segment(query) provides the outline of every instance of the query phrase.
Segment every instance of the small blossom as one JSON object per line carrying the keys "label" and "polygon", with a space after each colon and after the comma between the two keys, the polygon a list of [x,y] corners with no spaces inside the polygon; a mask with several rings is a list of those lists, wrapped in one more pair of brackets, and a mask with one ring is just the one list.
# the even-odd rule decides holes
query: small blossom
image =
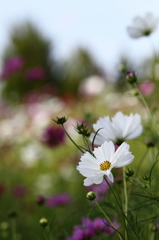
{"label": "small blossom", "polygon": [[9,77],[17,71],[21,69],[23,67],[24,63],[24,59],[20,56],[15,56],[11,58],[6,61],[4,67],[0,78],[2,79],[7,78]]}
{"label": "small blossom", "polygon": [[[102,233],[109,235],[109,234],[113,234],[115,231],[110,225],[110,224],[106,219],[98,218],[93,219],[95,220],[91,220],[88,218],[82,218],[82,222],[81,225],[76,225],[74,226],[72,236],[67,238],[67,240],[84,240],[91,239],[94,237],[100,236],[100,234],[104,234]],[[113,221],[113,225],[116,229],[119,228],[119,224],[115,221]]]}
{"label": "small blossom", "polygon": [[20,198],[20,197],[24,197],[26,193],[26,188],[24,186],[20,185],[19,185],[15,187],[14,187],[12,191],[12,195],[15,197]]}
{"label": "small blossom", "polygon": [[61,145],[63,142],[64,144],[65,138],[65,133],[63,129],[59,127],[55,127],[51,126],[47,128],[46,128],[43,134],[42,135],[41,139],[43,143],[44,143],[49,147],[55,147]]}
{"label": "small blossom", "polygon": [[114,182],[114,178],[112,172],[111,174],[111,170],[114,168],[119,168],[125,166],[129,164],[133,161],[134,157],[129,150],[129,145],[126,143],[122,143],[116,151],[113,142],[109,142],[105,141],[100,147],[96,148],[93,152],[93,156],[88,152],[85,153],[81,158],[78,167],[77,165],[77,170],[85,177],[84,184],[85,186],[89,186],[93,184],[99,184],[103,181],[103,177],[106,176],[112,182]]}
{"label": "small blossom", "polygon": [[151,94],[151,92],[152,94],[155,88],[155,86],[153,82],[149,81],[147,81],[143,82],[141,85],[140,83],[139,89],[142,94],[142,95],[147,96]]}
{"label": "small blossom", "polygon": [[46,77],[46,73],[44,69],[40,67],[34,67],[36,68],[29,69],[26,73],[26,79],[29,80],[41,80],[45,78]]}
{"label": "small blossom", "polygon": [[53,196],[49,198],[45,201],[45,205],[48,207],[52,207],[63,206],[69,204],[71,200],[71,196],[70,195],[66,193],[61,193],[63,194],[60,194]]}
{"label": "small blossom", "polygon": [[132,27],[128,27],[127,30],[130,37],[135,39],[139,38],[143,36],[148,36],[153,32],[156,30],[158,22],[159,19],[154,17],[152,14],[153,13],[146,13],[145,17],[135,17],[133,20],[134,26]]}
{"label": "small blossom", "polygon": [[101,118],[96,122],[98,123],[93,124],[93,127],[96,132],[98,131],[96,137],[94,133],[91,134],[90,139],[92,142],[94,138],[94,144],[96,145],[100,145],[105,142],[103,141],[108,141],[110,140],[119,145],[126,140],[134,139],[140,135],[142,134],[143,128],[141,124],[141,116],[138,114],[134,114],[134,116],[131,112],[130,116],[126,115],[125,115],[121,112],[117,112],[115,116],[114,116],[111,121],[108,116]]}

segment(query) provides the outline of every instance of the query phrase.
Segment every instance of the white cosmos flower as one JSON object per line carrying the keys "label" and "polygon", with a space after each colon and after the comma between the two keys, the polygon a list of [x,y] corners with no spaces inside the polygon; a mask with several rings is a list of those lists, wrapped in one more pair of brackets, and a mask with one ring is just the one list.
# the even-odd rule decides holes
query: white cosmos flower
{"label": "white cosmos flower", "polygon": [[134,139],[140,135],[141,135],[143,128],[141,124],[141,117],[139,114],[135,114],[125,115],[121,112],[117,112],[115,116],[114,116],[111,121],[108,116],[101,118],[94,124],[93,125],[95,132],[99,131],[98,132],[96,136],[93,132],[90,137],[91,142],[95,136],[94,144],[97,145],[101,145],[104,141],[109,140],[110,140],[119,145],[126,140]]}
{"label": "white cosmos flower", "polygon": [[147,36],[149,35],[156,30],[159,19],[154,17],[152,14],[153,13],[146,13],[146,14],[144,18],[139,17],[135,17],[133,20],[134,26],[132,27],[128,27],[127,30],[130,36],[131,37],[137,39],[135,38],[139,38],[143,36]]}
{"label": "white cosmos flower", "polygon": [[107,176],[110,181],[114,183],[114,178],[111,172],[112,168],[119,168],[125,166],[129,164],[133,161],[134,157],[129,150],[129,146],[126,142],[122,143],[116,151],[114,145],[112,141],[107,142],[106,140],[102,145],[94,150],[92,155],[88,152],[85,153],[81,158],[78,167],[77,165],[77,170],[85,177],[84,184],[85,186],[89,186],[93,184],[100,184],[103,180],[103,176]]}

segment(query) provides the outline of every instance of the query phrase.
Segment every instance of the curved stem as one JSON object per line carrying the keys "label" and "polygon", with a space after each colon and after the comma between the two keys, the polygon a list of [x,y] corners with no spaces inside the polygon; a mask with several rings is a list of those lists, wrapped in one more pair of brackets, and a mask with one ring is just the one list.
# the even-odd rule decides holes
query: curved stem
{"label": "curved stem", "polygon": [[115,227],[111,220],[110,219],[104,211],[100,206],[96,200],[93,201],[95,202],[97,206],[103,214],[108,221],[110,223],[112,228],[116,231],[120,240],[122,240],[121,236],[122,236],[120,232],[119,234],[119,232]]}
{"label": "curved stem", "polygon": [[148,112],[152,122],[153,126],[156,131],[159,137],[159,132],[156,126],[154,119],[150,110],[144,97],[141,93],[139,89],[138,88],[137,84],[135,82],[134,85],[136,88],[142,101],[145,106],[147,110],[147,112]]}
{"label": "curved stem", "polygon": [[85,153],[74,141],[67,132],[66,129],[65,130],[63,123],[62,126],[66,134],[73,144],[83,153]]}
{"label": "curved stem", "polygon": [[125,165],[123,168],[123,181],[124,191],[125,205],[125,215],[126,217],[125,222],[126,226],[125,233],[125,239],[127,240],[127,230],[126,232],[127,226],[127,218],[128,204],[127,189],[126,181],[125,174]]}

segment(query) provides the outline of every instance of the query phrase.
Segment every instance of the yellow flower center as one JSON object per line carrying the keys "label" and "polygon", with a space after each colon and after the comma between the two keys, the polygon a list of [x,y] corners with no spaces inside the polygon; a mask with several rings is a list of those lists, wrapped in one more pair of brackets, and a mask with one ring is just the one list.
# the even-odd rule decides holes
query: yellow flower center
{"label": "yellow flower center", "polygon": [[100,169],[102,170],[106,170],[110,168],[111,164],[109,161],[104,161],[104,162],[100,164]]}

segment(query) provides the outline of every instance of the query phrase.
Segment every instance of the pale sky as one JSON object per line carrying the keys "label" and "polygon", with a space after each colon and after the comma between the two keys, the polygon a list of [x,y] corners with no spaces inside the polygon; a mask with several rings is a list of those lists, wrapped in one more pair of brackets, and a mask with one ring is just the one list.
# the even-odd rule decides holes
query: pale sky
{"label": "pale sky", "polygon": [[[158,0],[87,0],[29,0],[0,0],[0,63],[4,48],[8,41],[10,31],[15,24],[22,23],[27,20],[31,21],[52,41],[55,46],[56,54],[57,58],[65,58],[78,46],[82,46],[88,48],[96,59],[106,69],[112,69],[118,61],[120,55],[127,52],[136,62],[152,53],[152,47],[150,42],[147,38],[143,38],[135,40],[130,38],[126,30],[126,27],[132,25],[132,19],[136,16],[143,16],[148,12],[152,12],[154,16],[159,17],[159,4]],[[152,36],[152,40],[156,48],[159,49],[159,28]]]}

